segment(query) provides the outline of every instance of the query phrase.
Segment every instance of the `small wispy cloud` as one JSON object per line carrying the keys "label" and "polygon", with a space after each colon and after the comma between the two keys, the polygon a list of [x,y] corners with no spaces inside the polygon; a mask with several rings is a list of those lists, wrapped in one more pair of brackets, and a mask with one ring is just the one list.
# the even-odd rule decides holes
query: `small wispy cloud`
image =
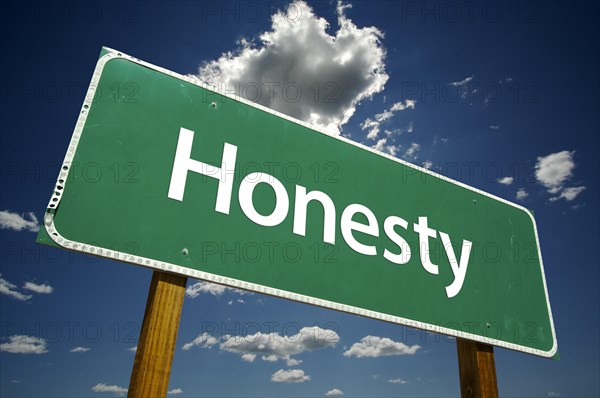
{"label": "small wispy cloud", "polygon": [[99,383],[90,389],[94,392],[106,392],[115,394],[117,396],[121,396],[125,395],[128,391],[128,389],[115,385],[110,385],[103,383]]}
{"label": "small wispy cloud", "polygon": [[252,295],[252,293],[245,291],[216,284],[204,281],[202,281],[187,287],[185,293],[187,297],[191,298],[195,298],[202,294],[209,294],[215,296],[222,296],[226,292],[230,291],[242,295]]}
{"label": "small wispy cloud", "polygon": [[[403,102],[401,101],[395,103],[390,107],[382,112],[375,115],[373,119],[367,118],[360,126],[363,131],[367,131],[367,139],[376,140],[381,129],[381,124],[391,119],[397,112],[415,108],[416,101],[411,99],[407,99]],[[409,133],[413,131],[414,124],[411,122],[405,131]],[[386,130],[386,133],[389,137],[394,132],[390,130]],[[403,131],[401,130],[396,130],[397,134]]]}
{"label": "small wispy cloud", "polygon": [[47,284],[43,284],[39,285],[32,282],[26,282],[23,287],[24,289],[32,291],[39,294],[49,294],[53,292],[54,291],[53,287]]}
{"label": "small wispy cloud", "polygon": [[509,176],[505,177],[503,177],[497,180],[497,182],[503,185],[510,185],[514,182],[514,178]]}
{"label": "small wispy cloud", "polygon": [[500,125],[489,125],[489,128],[493,130],[498,130],[500,129]]}
{"label": "small wispy cloud", "polygon": [[91,348],[83,347],[76,347],[70,350],[69,351],[69,352],[74,353],[82,353],[87,352],[91,350]]}
{"label": "small wispy cloud", "polygon": [[325,396],[341,396],[345,395],[343,391],[337,388],[333,388],[325,393]]}
{"label": "small wispy cloud", "polygon": [[406,384],[409,382],[405,380],[400,378],[395,378],[397,379],[392,379],[388,380],[390,383],[395,384]]}
{"label": "small wispy cloud", "polygon": [[20,214],[12,212],[9,210],[0,211],[0,229],[7,229],[16,231],[20,231],[39,232],[39,222],[37,218],[33,212],[28,212],[24,214]]}
{"label": "small wispy cloud", "polygon": [[558,197],[550,197],[550,201],[556,201],[563,198],[567,201],[571,201],[575,199],[579,194],[583,192],[586,188],[585,186],[581,186],[577,187],[574,187],[564,188]]}
{"label": "small wispy cloud", "polygon": [[457,87],[463,86],[467,84],[473,80],[475,76],[474,74],[470,76],[463,79],[463,80],[452,82],[449,83],[449,85]]}
{"label": "small wispy cloud", "polygon": [[392,145],[387,145],[388,138],[380,138],[375,145],[371,146],[373,149],[392,155],[390,156],[394,156],[398,153],[399,147],[400,146]]}
{"label": "small wispy cloud", "polygon": [[26,301],[31,299],[32,295],[24,294],[18,291],[18,287],[14,284],[11,283],[7,280],[2,278],[2,276],[0,273],[0,293],[21,301]]}
{"label": "small wispy cloud", "polygon": [[421,147],[420,144],[413,142],[405,152],[404,157],[410,160],[414,160],[417,158],[417,154]]}
{"label": "small wispy cloud", "polygon": [[516,199],[522,201],[526,199],[529,195],[524,188],[521,188],[517,190],[516,195]]}
{"label": "small wispy cloud", "polygon": [[206,332],[201,334],[192,341],[188,343],[186,343],[182,346],[182,350],[187,351],[191,349],[192,347],[196,346],[204,348],[209,348],[217,344],[220,341]]}
{"label": "small wispy cloud", "polygon": [[173,389],[168,391],[167,394],[168,395],[178,395],[183,393],[183,390],[180,388],[175,388]]}

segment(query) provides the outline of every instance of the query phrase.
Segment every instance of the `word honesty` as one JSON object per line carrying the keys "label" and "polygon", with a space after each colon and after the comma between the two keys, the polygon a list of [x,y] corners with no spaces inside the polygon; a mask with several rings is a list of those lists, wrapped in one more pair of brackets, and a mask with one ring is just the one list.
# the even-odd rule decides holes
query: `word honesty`
{"label": "word honesty", "polygon": [[[187,176],[189,171],[217,179],[219,182],[216,195],[215,211],[228,215],[232,196],[237,152],[237,146],[225,142],[223,147],[221,168],[216,167],[190,158],[195,132],[181,127],[171,175],[168,198],[183,202]],[[238,193],[239,203],[242,211],[251,221],[261,226],[272,227],[281,224],[289,214],[289,197],[285,187],[277,178],[266,173],[254,172],[244,177],[239,186]],[[428,227],[428,217],[420,216],[417,223],[413,223],[412,230],[419,235],[419,253],[422,266],[429,274],[439,275],[439,266],[432,263],[429,254],[430,239],[436,239],[439,234],[454,277],[453,282],[445,288],[448,299],[456,296],[460,291],[465,279],[472,246],[472,241],[463,240],[459,260],[457,257],[448,234]],[[336,207],[330,196],[323,192],[315,190],[307,192],[307,187],[295,185],[295,203],[293,213],[293,234],[306,236],[306,221],[308,205],[311,201],[318,202],[323,208],[324,217],[323,242],[336,245]],[[379,238],[380,230],[379,223],[374,213],[367,207],[361,204],[354,203],[347,206],[341,213],[340,228],[342,236],[348,246],[356,252],[366,256],[377,256],[377,247],[360,243],[352,233],[356,231]],[[396,232],[394,228],[398,226],[410,232],[407,221],[397,216],[389,216],[384,220],[383,229],[388,238],[399,247],[392,251],[386,248],[383,252],[383,258],[395,264],[406,264],[411,258],[411,248],[405,239]],[[275,195],[275,207],[269,215],[263,215],[257,212],[253,202],[253,193],[257,184],[269,184]],[[353,220],[354,216],[360,213],[366,217],[367,224]]]}

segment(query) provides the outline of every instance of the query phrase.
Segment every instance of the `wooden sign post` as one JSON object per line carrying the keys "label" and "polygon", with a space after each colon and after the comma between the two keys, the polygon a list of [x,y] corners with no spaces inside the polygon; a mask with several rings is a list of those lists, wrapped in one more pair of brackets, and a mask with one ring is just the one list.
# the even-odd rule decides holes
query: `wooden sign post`
{"label": "wooden sign post", "polygon": [[457,345],[461,394],[461,398],[498,398],[498,391],[493,346],[458,338],[457,339]]}
{"label": "wooden sign post", "polygon": [[181,276],[154,270],[150,287],[141,331],[130,381],[128,393],[128,398],[166,397],[169,384],[169,379],[185,292],[187,278]]}

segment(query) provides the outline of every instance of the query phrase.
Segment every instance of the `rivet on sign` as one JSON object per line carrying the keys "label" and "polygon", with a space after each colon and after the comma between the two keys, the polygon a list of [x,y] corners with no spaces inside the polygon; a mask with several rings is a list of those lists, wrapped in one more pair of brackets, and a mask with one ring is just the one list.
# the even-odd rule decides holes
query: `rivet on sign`
{"label": "rivet on sign", "polygon": [[218,108],[217,107],[217,103],[213,101],[212,103],[211,101],[211,107],[214,109]]}
{"label": "rivet on sign", "polygon": [[477,200],[474,199],[473,202],[473,204],[477,204]]}
{"label": "rivet on sign", "polygon": [[182,251],[183,256],[184,255],[188,255],[189,254],[189,250],[186,248],[185,247]]}

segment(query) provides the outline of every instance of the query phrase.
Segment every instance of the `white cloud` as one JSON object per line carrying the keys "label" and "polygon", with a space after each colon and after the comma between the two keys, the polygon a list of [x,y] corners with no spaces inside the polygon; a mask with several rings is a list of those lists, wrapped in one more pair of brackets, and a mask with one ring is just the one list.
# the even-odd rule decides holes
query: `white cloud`
{"label": "white cloud", "polygon": [[507,77],[504,79],[499,81],[498,83],[500,84],[504,84],[509,83],[513,81],[513,78],[511,77]]}
{"label": "white cloud", "polygon": [[360,125],[362,130],[368,130],[367,138],[370,139],[376,139],[380,131],[380,123],[376,121],[369,118],[368,118]]}
{"label": "white cloud", "polygon": [[192,341],[183,345],[182,350],[186,351],[191,349],[192,347],[197,346],[204,348],[210,348],[218,343],[218,339],[205,332],[201,334]]}
{"label": "white cloud", "polygon": [[560,199],[563,198],[567,201],[571,201],[575,199],[578,195],[586,189],[585,185],[578,187],[574,187],[564,188],[559,196],[550,198],[550,201],[555,201]]}
{"label": "white cloud", "polygon": [[304,361],[300,360],[299,360],[292,358],[288,359],[286,361],[287,366],[296,366],[302,363]]}
{"label": "white cloud", "polygon": [[69,352],[74,353],[81,353],[86,352],[91,350],[90,348],[84,347],[76,347],[70,350],[69,351]]}
{"label": "white cloud", "polygon": [[510,185],[514,182],[514,178],[512,177],[506,176],[508,177],[504,177],[497,180],[500,184],[506,185]]}
{"label": "white cloud", "polygon": [[174,388],[176,389],[169,390],[167,393],[167,395],[178,395],[183,393],[183,390],[180,388]]}
{"label": "white cloud", "polygon": [[335,388],[332,389],[325,393],[325,396],[340,396],[345,395],[343,391],[339,389]]}
{"label": "white cloud", "polygon": [[294,366],[303,362],[291,357],[301,353],[327,347],[333,347],[339,341],[339,337],[335,331],[316,327],[303,327],[296,335],[288,336],[282,336],[275,332],[267,334],[259,332],[245,336],[226,335],[218,339],[206,333],[201,334],[193,341],[184,345],[182,349],[188,350],[195,346],[199,346],[203,348],[209,348],[220,342],[219,348],[224,351],[232,352],[239,355],[243,361],[252,362],[259,356],[263,361],[274,362],[281,360],[286,361],[288,366]]}
{"label": "white cloud", "polygon": [[39,294],[48,294],[52,293],[54,289],[49,285],[45,284],[43,284],[39,285],[32,282],[26,282],[23,287],[24,289],[32,291]]}
{"label": "white cloud", "polygon": [[423,168],[430,170],[432,168],[433,164],[430,160],[426,160],[422,165],[423,165]]}
{"label": "white cloud", "polygon": [[260,42],[257,46],[247,40],[242,40],[237,51],[225,53],[217,60],[206,63],[200,68],[199,77],[209,84],[213,83],[246,98],[327,130],[331,133],[339,134],[339,127],[347,122],[354,113],[358,103],[382,91],[388,79],[385,69],[385,50],[379,41],[384,35],[375,27],[358,27],[345,16],[344,9],[350,7],[340,3],[337,8],[339,29],[333,34],[328,34],[329,23],[323,18],[316,16],[310,6],[303,1],[297,0],[290,4],[286,11],[279,11],[272,16],[271,30],[260,35]]}
{"label": "white cloud", "polygon": [[135,347],[128,348],[128,352],[129,351],[133,353],[136,353],[137,351],[137,346],[133,346]]}
{"label": "white cloud", "polygon": [[252,295],[252,293],[246,291],[228,287],[221,285],[208,282],[202,281],[187,287],[185,293],[187,297],[191,298],[195,298],[202,294],[210,294],[216,296],[222,296],[225,292],[229,291],[234,292],[241,295]]}
{"label": "white cloud", "polygon": [[466,85],[468,83],[472,81],[475,76],[476,75],[472,75],[460,81],[457,81],[449,83],[449,85],[457,87]]}
{"label": "white cloud", "polygon": [[9,337],[9,342],[0,344],[0,351],[18,354],[40,354],[47,353],[47,344],[45,339],[31,336],[23,335],[15,335]]}
{"label": "white cloud", "polygon": [[113,393],[116,395],[124,395],[129,390],[126,388],[121,387],[114,385],[108,385],[104,383],[99,383],[91,388],[92,391],[97,392],[106,392]]}
{"label": "white cloud", "polygon": [[294,383],[301,383],[310,380],[310,376],[306,375],[304,371],[299,369],[286,370],[280,369],[271,376],[271,381],[275,382]]}
{"label": "white cloud", "polygon": [[524,188],[519,188],[516,194],[516,199],[522,201],[529,196],[529,195]]}
{"label": "white cloud", "polygon": [[[25,214],[19,215],[18,213],[14,213],[9,210],[0,211],[0,229],[9,229],[17,231],[21,231],[23,230],[33,232],[39,232],[39,222],[37,218],[33,212],[29,212]],[[25,219],[26,215],[30,219],[28,220]]]}
{"label": "white cloud", "polygon": [[202,281],[204,282],[199,282],[194,284],[187,287],[185,292],[186,296],[191,297],[189,298],[194,298],[198,297],[201,293],[207,294],[211,294],[215,296],[221,296],[224,292],[228,288],[224,286]]}
{"label": "white cloud", "polygon": [[403,104],[402,101],[394,103],[392,106],[383,112],[375,115],[375,121],[382,122],[392,118],[396,112],[401,111],[408,109],[414,109],[416,101],[410,99],[406,99]]}
{"label": "white cloud", "polygon": [[570,152],[566,150],[537,158],[536,169],[535,174],[538,182],[546,187],[549,193],[554,194],[558,193],[563,189],[563,185],[567,180],[571,178],[575,164],[573,161],[573,156],[574,152]]}
{"label": "white cloud", "polygon": [[390,155],[394,156],[398,153],[399,147],[400,146],[392,145],[386,145],[387,141],[387,138],[383,138],[379,140],[378,140],[376,144],[372,146],[371,147],[379,151],[390,154]]}
{"label": "white cloud", "polygon": [[[414,109],[416,100],[407,99],[403,102],[399,102],[395,103],[389,108],[381,113],[375,115],[375,121],[368,117],[360,126],[363,131],[368,130],[367,139],[375,140],[377,138],[380,131],[381,123],[392,118],[396,112],[408,109]],[[413,132],[414,125],[411,121],[406,131],[410,133]],[[384,132],[389,136],[393,134],[393,131],[387,130]],[[396,132],[402,132],[402,130],[396,130]]]}
{"label": "white cloud", "polygon": [[561,395],[559,393],[551,391],[552,392],[548,392],[547,395],[549,397],[560,397]]}
{"label": "white cloud", "polygon": [[17,286],[2,278],[1,277],[2,275],[0,274],[0,293],[7,295],[21,301],[25,301],[29,300],[33,296],[24,294],[16,290]]}
{"label": "white cloud", "polygon": [[296,335],[288,336],[282,336],[275,332],[267,334],[259,332],[255,334],[243,337],[237,336],[224,336],[220,345],[220,349],[226,351],[240,354],[245,361],[253,361],[256,356],[260,355],[262,360],[272,362],[283,360],[287,362],[290,367],[300,362],[290,357],[304,352],[329,347],[333,347],[339,341],[339,337],[336,332],[327,329],[323,329],[316,327],[304,327]]}
{"label": "white cloud", "polygon": [[500,125],[490,125],[489,128],[493,130],[497,130],[500,129]]}
{"label": "white cloud", "polygon": [[398,378],[396,379],[390,379],[389,382],[393,384],[407,384],[408,382],[408,381]]}
{"label": "white cloud", "polygon": [[255,354],[246,353],[246,354],[241,355],[242,360],[246,362],[253,362],[255,359],[257,355]]}
{"label": "white cloud", "polygon": [[420,149],[420,145],[416,143],[412,142],[410,146],[406,151],[404,155],[406,158],[411,159],[413,160],[417,158],[417,153]]}
{"label": "white cloud", "polygon": [[348,350],[343,353],[344,356],[349,357],[354,356],[358,358],[369,357],[376,357],[396,355],[414,355],[421,347],[418,345],[408,346],[401,342],[396,342],[391,339],[368,335],[360,340],[360,342],[354,343]]}
{"label": "white cloud", "polygon": [[375,148],[373,149],[380,151],[384,151],[385,149],[385,145],[387,141],[387,139],[385,138],[381,138],[383,139],[378,140],[376,144],[371,148]]}

